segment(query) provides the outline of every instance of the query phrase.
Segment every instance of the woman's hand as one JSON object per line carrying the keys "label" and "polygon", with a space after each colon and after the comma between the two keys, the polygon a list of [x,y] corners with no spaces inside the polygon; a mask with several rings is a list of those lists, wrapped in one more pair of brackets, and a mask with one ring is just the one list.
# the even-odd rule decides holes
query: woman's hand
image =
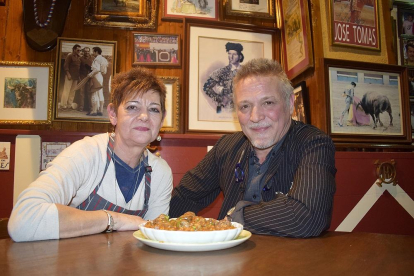
{"label": "woman's hand", "polygon": [[113,230],[116,231],[124,231],[139,230],[138,226],[141,224],[146,222],[147,221],[138,216],[131,215],[109,211],[109,212],[112,216],[114,221],[114,226]]}

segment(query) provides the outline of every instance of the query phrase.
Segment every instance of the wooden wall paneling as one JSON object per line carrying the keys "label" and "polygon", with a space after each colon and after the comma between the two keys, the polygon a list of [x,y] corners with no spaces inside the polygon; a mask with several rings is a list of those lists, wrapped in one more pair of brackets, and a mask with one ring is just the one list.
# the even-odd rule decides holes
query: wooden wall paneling
{"label": "wooden wall paneling", "polygon": [[0,60],[3,60],[4,58],[5,37],[7,24],[8,8],[8,6],[0,6]]}

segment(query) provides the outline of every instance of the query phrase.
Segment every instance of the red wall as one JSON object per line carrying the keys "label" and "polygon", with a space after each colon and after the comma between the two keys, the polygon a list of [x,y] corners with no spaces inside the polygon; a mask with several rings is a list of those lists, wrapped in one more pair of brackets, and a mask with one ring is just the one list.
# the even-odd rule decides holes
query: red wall
{"label": "red wall", "polygon": [[[396,163],[398,185],[405,191],[409,198],[414,199],[414,152],[403,153],[377,152],[336,152],[336,166],[338,171],[336,176],[337,190],[334,200],[333,216],[330,230],[335,230],[377,180],[375,160],[382,162],[394,159]],[[164,134],[162,141],[150,144],[157,147],[156,151],[168,162],[173,171],[174,185],[177,185],[185,173],[196,165],[205,155],[207,151],[207,146],[213,146],[220,135],[196,135]],[[354,229],[354,231],[405,234],[414,235],[414,219],[396,200],[389,192],[385,191]],[[14,169],[14,146],[15,134],[10,133],[0,134],[1,141],[12,141],[10,171],[0,171],[0,190],[1,194],[0,209],[0,217],[8,217],[12,209]],[[93,134],[57,132],[59,133],[41,132],[35,132],[42,137],[42,141],[64,141],[73,142],[85,136]],[[199,214],[206,217],[217,217],[222,201],[222,194],[217,200]],[[30,131],[23,134],[31,134]]]}

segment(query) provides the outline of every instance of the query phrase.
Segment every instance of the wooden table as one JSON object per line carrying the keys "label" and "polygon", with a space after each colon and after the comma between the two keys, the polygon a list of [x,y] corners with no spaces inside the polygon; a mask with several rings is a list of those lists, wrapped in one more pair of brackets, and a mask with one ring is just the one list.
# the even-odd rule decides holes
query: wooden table
{"label": "wooden table", "polygon": [[218,251],[188,253],[161,250],[146,246],[132,236],[132,232],[120,232],[116,233],[92,235],[78,238],[37,242],[15,243],[9,239],[0,240],[0,275],[123,275],[235,275],[375,275],[414,275],[414,236],[392,235],[365,233],[347,233],[329,232],[318,238],[304,239],[297,239],[258,235],[254,235],[247,241],[236,247]]}

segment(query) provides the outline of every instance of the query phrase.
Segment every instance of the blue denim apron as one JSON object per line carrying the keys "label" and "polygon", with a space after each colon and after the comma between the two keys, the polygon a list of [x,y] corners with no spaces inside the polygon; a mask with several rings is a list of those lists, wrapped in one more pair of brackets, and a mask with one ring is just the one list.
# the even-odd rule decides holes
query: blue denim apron
{"label": "blue denim apron", "polygon": [[103,176],[99,183],[85,201],[75,208],[82,210],[90,211],[103,209],[120,213],[126,213],[126,214],[139,216],[143,218],[148,210],[148,203],[150,195],[151,190],[150,186],[151,180],[151,176],[152,168],[148,164],[147,158],[143,159],[145,170],[145,184],[144,201],[144,205],[142,210],[129,210],[113,203],[103,198],[99,195],[97,193],[101,185],[107,171],[109,165],[111,161],[115,142],[112,136],[113,135],[109,135],[109,139],[107,147],[107,161]]}

